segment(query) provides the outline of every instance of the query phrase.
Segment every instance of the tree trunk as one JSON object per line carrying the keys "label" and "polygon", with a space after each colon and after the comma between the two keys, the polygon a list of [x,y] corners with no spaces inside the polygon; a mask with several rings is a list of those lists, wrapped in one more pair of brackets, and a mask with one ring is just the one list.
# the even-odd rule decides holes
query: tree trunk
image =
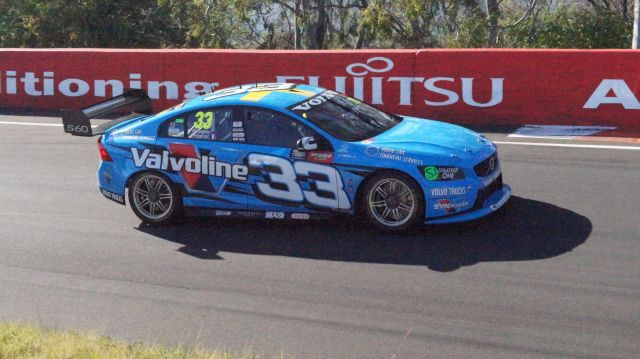
{"label": "tree trunk", "polygon": [[294,19],[294,47],[296,50],[301,49],[301,32],[299,24],[298,14],[300,11],[300,0],[296,0],[295,4]]}
{"label": "tree trunk", "polygon": [[[363,46],[366,34],[365,31],[367,30],[362,26],[361,22],[361,18],[359,22],[360,24],[360,28],[358,34],[358,35],[354,49],[361,49]],[[366,9],[368,6],[368,0],[361,0],[360,3],[362,7],[362,9]]]}
{"label": "tree trunk", "polygon": [[487,0],[487,13],[488,29],[488,33],[487,46],[492,48],[497,46],[499,31],[499,24],[498,22],[501,15],[500,12],[498,0]]}
{"label": "tree trunk", "polygon": [[324,41],[327,29],[327,15],[325,7],[325,0],[317,0],[315,4],[317,8],[317,16],[315,24],[310,26],[308,35],[309,39],[309,49],[323,49]]}
{"label": "tree trunk", "polygon": [[623,17],[625,21],[628,21],[628,0],[623,0],[622,3],[622,7]]}
{"label": "tree trunk", "polygon": [[639,35],[640,29],[640,0],[635,0],[634,11],[634,23],[633,32],[632,49],[636,49],[640,48],[640,33]]}

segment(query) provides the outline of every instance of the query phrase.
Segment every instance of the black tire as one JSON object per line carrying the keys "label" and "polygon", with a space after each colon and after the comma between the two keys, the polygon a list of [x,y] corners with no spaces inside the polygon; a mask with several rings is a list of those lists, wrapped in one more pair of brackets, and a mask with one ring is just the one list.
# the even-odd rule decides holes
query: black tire
{"label": "black tire", "polygon": [[147,171],[136,175],[130,182],[128,194],[129,203],[134,213],[145,223],[155,225],[161,225],[170,223],[182,215],[182,200],[177,188],[173,182],[166,176],[157,172]]}
{"label": "black tire", "polygon": [[362,211],[370,222],[377,227],[386,231],[395,232],[404,232],[417,223],[424,221],[425,207],[424,195],[419,186],[408,176],[401,173],[393,172],[385,172],[379,174],[368,180],[363,189],[360,203]]}

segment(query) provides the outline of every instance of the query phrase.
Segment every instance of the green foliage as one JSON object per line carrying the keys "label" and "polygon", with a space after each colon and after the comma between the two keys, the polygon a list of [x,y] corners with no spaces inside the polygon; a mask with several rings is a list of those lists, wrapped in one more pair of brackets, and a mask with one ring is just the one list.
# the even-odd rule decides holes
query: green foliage
{"label": "green foliage", "polygon": [[7,13],[5,19],[7,26],[0,37],[3,46],[55,47],[148,47],[156,45],[154,29],[163,21],[158,15],[155,0],[141,0],[134,2],[123,0],[113,0],[108,2],[93,0],[50,0],[45,2],[32,0],[12,1],[1,0],[0,8],[6,9]]}
{"label": "green foliage", "polygon": [[532,18],[509,31],[505,37],[505,45],[513,47],[560,48],[602,49],[607,48],[628,48],[631,42],[632,32],[632,24],[620,14],[613,11],[602,10],[598,11],[591,11],[573,7],[560,7],[556,11],[545,14],[541,19]]}
{"label": "green foliage", "polygon": [[616,48],[628,48],[631,41],[630,1],[610,6],[610,2],[601,3],[597,0],[568,0],[560,8],[551,0],[508,0],[492,1],[493,7],[488,11],[487,2],[472,0],[171,0],[0,0],[0,47],[101,47],[132,48],[272,48],[292,49],[337,48],[400,48],[467,47]]}
{"label": "green foliage", "polygon": [[554,13],[546,15],[535,42],[536,47],[549,48],[585,48],[589,49],[604,48],[628,48],[631,42],[632,32],[631,24],[618,14],[610,11],[597,12],[593,11],[583,11],[572,8],[560,8]]}
{"label": "green foliage", "polygon": [[488,31],[486,18],[477,13],[465,18],[464,17],[455,31],[445,38],[445,47],[462,48],[481,48],[485,46],[487,41]]}

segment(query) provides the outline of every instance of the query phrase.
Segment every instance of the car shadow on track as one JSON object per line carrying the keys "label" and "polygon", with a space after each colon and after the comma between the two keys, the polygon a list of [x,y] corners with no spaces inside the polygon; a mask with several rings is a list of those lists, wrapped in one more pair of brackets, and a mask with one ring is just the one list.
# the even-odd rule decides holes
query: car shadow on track
{"label": "car shadow on track", "polygon": [[481,262],[535,260],[553,257],[563,254],[584,243],[592,232],[592,225],[589,219],[572,211],[539,201],[514,196],[505,207],[493,215],[475,222],[447,225],[419,226],[404,234],[391,234],[379,231],[367,223],[350,218],[339,218],[326,221],[288,222],[211,218],[190,218],[180,225],[154,227],[141,224],[137,229],[148,234],[183,245],[180,252],[202,259],[223,259],[222,252],[264,255],[275,255],[325,260],[408,265],[423,265],[435,271],[451,271]]}

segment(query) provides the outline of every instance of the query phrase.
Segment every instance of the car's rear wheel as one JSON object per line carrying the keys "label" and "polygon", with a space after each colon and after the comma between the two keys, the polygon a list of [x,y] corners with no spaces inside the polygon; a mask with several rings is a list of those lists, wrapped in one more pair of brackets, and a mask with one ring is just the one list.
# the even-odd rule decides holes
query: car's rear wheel
{"label": "car's rear wheel", "polygon": [[143,172],[135,177],[132,181],[129,187],[129,202],[135,214],[144,222],[150,224],[165,224],[170,222],[176,218],[180,213],[181,209],[181,199],[176,187],[167,177],[161,174],[152,172]]}
{"label": "car's rear wheel", "polygon": [[366,183],[363,193],[363,208],[369,219],[372,223],[378,227],[388,231],[401,232],[406,230],[419,221],[424,215],[424,197],[418,185],[406,175],[398,173],[384,173],[377,175]]}

